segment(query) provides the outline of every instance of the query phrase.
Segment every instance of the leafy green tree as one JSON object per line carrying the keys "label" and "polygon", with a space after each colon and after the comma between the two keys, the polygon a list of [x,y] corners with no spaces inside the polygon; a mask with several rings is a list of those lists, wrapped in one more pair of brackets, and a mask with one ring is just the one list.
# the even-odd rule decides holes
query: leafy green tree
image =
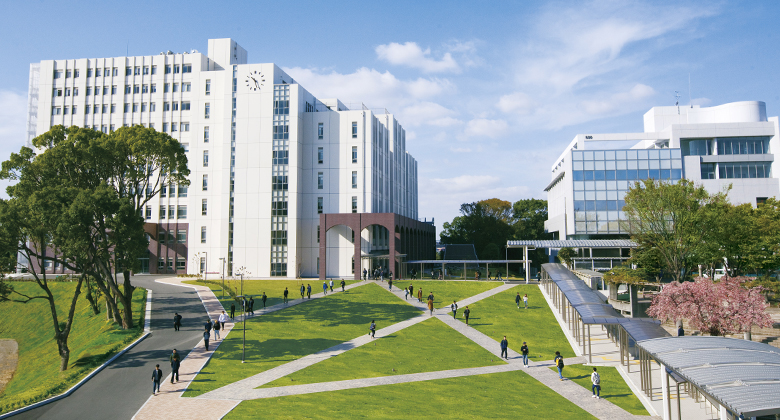
{"label": "leafy green tree", "polygon": [[726,201],[726,192],[711,195],[702,187],[696,187],[691,181],[681,180],[675,184],[649,179],[634,184],[626,194],[624,212],[627,219],[624,223],[625,229],[630,233],[632,238],[640,247],[657,250],[663,261],[666,269],[676,282],[688,278],[692,270],[697,264],[696,255],[702,253],[702,239],[708,231],[708,220],[703,210],[706,206],[718,205]]}
{"label": "leafy green tree", "polygon": [[557,256],[560,261],[568,267],[573,268],[573,258],[577,257],[577,252],[572,248],[568,247],[564,247],[559,250]]}
{"label": "leafy green tree", "polygon": [[443,230],[440,234],[441,242],[445,244],[473,244],[479,258],[484,258],[486,248],[489,244],[493,244],[500,249],[504,247],[511,234],[510,225],[499,217],[503,212],[498,212],[493,202],[489,203],[484,202],[489,200],[478,202],[462,204],[460,211],[462,215],[454,218],[452,223],[443,223]]}
{"label": "leafy green tree", "polygon": [[639,246],[639,247],[631,250],[631,256],[627,264],[636,266],[636,270],[641,271],[643,276],[649,279],[653,279],[657,282],[660,282],[664,274],[665,263],[657,249],[645,246]]}
{"label": "leafy green tree", "polygon": [[[512,209],[512,221],[513,237],[510,239],[521,240],[536,240],[553,239],[553,235],[545,232],[544,224],[548,216],[547,200],[530,198],[519,200],[514,203]],[[547,250],[543,249],[536,249],[534,250],[529,250],[529,258],[537,269],[541,269],[541,264],[547,262]]]}
{"label": "leafy green tree", "polygon": [[642,284],[648,282],[648,277],[644,271],[631,268],[629,265],[624,264],[607,271],[604,277],[605,281],[614,284]]}

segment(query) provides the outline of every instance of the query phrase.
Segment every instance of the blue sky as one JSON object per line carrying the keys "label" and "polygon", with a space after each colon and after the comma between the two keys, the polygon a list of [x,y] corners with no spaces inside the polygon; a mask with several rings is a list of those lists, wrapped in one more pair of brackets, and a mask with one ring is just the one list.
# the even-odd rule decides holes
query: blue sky
{"label": "blue sky", "polygon": [[543,189],[550,179],[550,165],[577,133],[642,131],[642,114],[653,106],[675,104],[674,91],[680,91],[682,104],[716,105],[741,100],[765,100],[770,117],[780,114],[779,52],[780,36],[774,28],[780,15],[780,2],[638,2],[616,1],[570,2],[475,2],[471,1],[315,2],[78,2],[29,1],[0,3],[4,19],[0,31],[0,52],[5,65],[0,66],[0,159],[5,160],[24,143],[29,63],[46,59],[87,58],[155,54],[165,50],[205,52],[208,38],[232,37],[249,52],[249,62],[275,62],[318,97],[337,97],[346,102],[362,102],[371,108],[388,108],[407,130],[407,148],[419,162],[420,217],[435,217],[438,228],[458,214],[459,204],[494,197],[512,201],[524,198],[546,198]]}

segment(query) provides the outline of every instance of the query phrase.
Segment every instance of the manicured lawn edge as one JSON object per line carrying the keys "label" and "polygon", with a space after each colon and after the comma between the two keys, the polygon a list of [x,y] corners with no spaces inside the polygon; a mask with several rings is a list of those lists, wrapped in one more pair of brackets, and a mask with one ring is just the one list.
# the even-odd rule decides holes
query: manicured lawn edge
{"label": "manicured lawn edge", "polygon": [[[602,389],[601,390],[601,398],[606,400],[634,415],[639,415],[650,416],[643,403],[633,392],[616,368],[609,366],[595,366],[601,378]],[[589,391],[592,391],[592,383],[590,377],[594,366],[579,364],[565,366],[563,370],[564,377],[576,383]],[[557,367],[549,368],[557,373]]]}

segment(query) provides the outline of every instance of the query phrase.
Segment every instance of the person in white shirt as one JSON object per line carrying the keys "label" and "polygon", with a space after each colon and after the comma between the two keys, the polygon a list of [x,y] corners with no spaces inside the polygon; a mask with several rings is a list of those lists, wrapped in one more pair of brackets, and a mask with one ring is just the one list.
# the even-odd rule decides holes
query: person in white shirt
{"label": "person in white shirt", "polygon": [[600,381],[600,376],[597,372],[597,368],[594,367],[591,376],[592,386],[592,390],[593,394],[592,398],[595,398],[600,399],[600,388],[601,390]]}
{"label": "person in white shirt", "polygon": [[226,314],[225,311],[221,311],[223,312],[219,315],[218,321],[219,321],[221,325],[221,329],[225,330],[224,329],[225,323],[226,322],[230,319],[229,318]]}
{"label": "person in white shirt", "polygon": [[525,306],[525,309],[528,309],[528,297],[526,293],[523,297],[523,301]]}

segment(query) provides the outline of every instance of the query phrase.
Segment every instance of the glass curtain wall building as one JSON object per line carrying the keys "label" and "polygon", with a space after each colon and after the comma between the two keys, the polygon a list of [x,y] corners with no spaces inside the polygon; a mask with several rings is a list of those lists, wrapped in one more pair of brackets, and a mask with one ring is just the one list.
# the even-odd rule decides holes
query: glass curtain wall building
{"label": "glass curtain wall building", "polygon": [[634,182],[650,178],[675,182],[681,179],[688,179],[714,193],[731,186],[729,198],[734,204],[749,203],[755,205],[780,194],[780,172],[774,157],[780,149],[780,136],[777,117],[767,118],[765,103],[756,101],[731,103],[713,107],[654,107],[644,115],[644,133],[578,134],[551,167],[551,181],[545,189],[548,195],[548,219],[545,223],[546,231],[555,233],[559,239],[615,239],[628,237],[621,225],[625,194]]}

